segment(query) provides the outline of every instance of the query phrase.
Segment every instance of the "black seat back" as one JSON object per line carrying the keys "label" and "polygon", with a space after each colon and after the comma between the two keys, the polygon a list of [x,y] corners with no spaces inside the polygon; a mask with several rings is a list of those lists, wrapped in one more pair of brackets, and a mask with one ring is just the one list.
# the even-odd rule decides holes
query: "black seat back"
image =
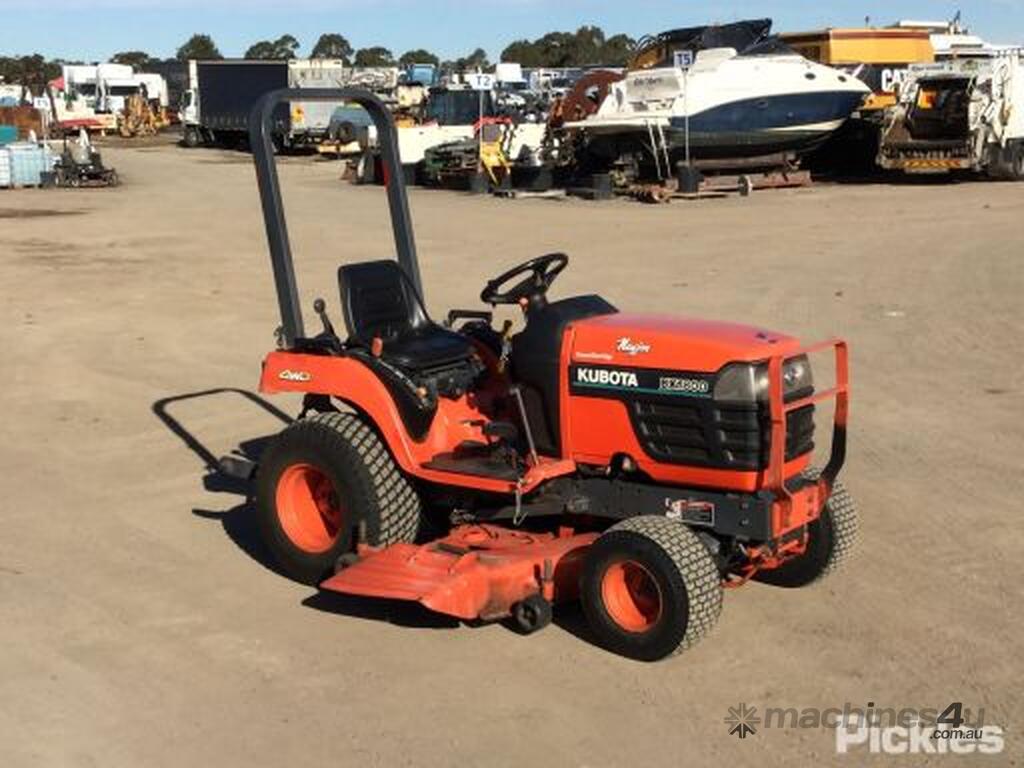
{"label": "black seat back", "polygon": [[385,342],[393,340],[430,323],[422,302],[411,281],[396,260],[380,260],[340,266],[338,275],[343,315],[351,340],[369,347],[374,337],[379,337]]}

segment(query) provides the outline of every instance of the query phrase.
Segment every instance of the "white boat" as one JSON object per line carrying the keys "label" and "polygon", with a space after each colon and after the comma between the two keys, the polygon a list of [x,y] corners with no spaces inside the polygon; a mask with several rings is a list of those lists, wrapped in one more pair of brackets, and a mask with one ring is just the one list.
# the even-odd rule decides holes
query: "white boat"
{"label": "white boat", "polygon": [[948,22],[915,20],[900,20],[891,27],[895,29],[906,29],[928,32],[934,52],[935,61],[944,61],[970,59],[985,59],[1019,50],[1019,46],[992,44],[973,34],[962,24],[959,12],[954,19]]}
{"label": "white boat", "polygon": [[802,154],[819,145],[859,108],[869,89],[860,80],[837,69],[814,63],[796,54],[773,47],[761,54],[756,46],[740,55],[734,48],[709,48],[697,51],[688,70],[669,65],[631,71],[620,81],[612,84],[596,112],[585,119],[567,123],[566,128],[578,128],[586,133],[590,154],[614,158],[641,149],[659,163],[673,163],[685,158],[687,139],[693,159],[758,157],[783,153]]}

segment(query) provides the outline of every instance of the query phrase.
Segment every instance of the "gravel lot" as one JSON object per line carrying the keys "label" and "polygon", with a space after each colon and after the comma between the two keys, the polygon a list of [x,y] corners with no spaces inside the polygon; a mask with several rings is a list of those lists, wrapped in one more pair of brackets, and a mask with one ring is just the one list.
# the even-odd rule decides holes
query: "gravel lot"
{"label": "gravel lot", "polygon": [[[723,719],[731,705],[941,707],[958,700],[1008,731],[1006,753],[984,764],[1020,764],[1024,667],[1022,586],[1014,565],[1024,544],[1024,374],[1021,309],[1024,184],[942,183],[835,185],[665,206],[540,200],[505,201],[420,189],[410,195],[429,307],[438,318],[452,305],[473,306],[485,279],[534,254],[565,249],[574,260],[553,293],[600,292],[620,307],[740,320],[796,333],[808,341],[835,334],[849,339],[853,355],[852,433],[845,479],[860,506],[864,534],[861,555],[845,573],[812,590],[787,591],[756,584],[727,594],[722,621],[709,639],[680,658],[649,666],[614,657],[589,644],[578,610],[564,610],[557,625],[526,639],[499,625],[458,627],[415,610],[324,599],[265,568],[243,496],[204,489],[202,449],[219,454],[280,427],[271,413],[235,393],[210,394],[165,405],[193,447],[153,411],[160,400],[222,387],[253,390],[278,318],[252,168],[244,154],[152,144],[107,149],[125,184],[114,190],[0,191],[0,341],[5,399],[0,482],[0,763],[5,766],[441,766],[445,765],[660,766],[727,764],[791,765],[839,762],[829,730],[764,728],[743,741],[728,735]],[[282,172],[304,300],[323,294],[337,322],[337,263],[392,255],[383,191],[341,183],[337,165],[287,157]]]}

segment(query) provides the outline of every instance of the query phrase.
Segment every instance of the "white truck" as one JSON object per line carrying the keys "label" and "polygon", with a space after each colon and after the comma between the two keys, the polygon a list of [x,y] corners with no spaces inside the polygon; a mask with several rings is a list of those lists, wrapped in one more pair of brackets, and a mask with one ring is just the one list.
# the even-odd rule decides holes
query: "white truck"
{"label": "white truck", "polygon": [[1021,49],[994,51],[988,56],[949,60],[933,64],[911,65],[899,91],[897,103],[887,113],[879,147],[878,162],[881,167],[919,174],[947,173],[959,170],[982,172],[993,178],[1024,180],[1024,60]]}
{"label": "white truck", "polygon": [[130,65],[104,63],[93,65],[63,65],[62,72],[65,95],[72,99],[81,98],[87,107],[94,109],[97,113],[118,113],[124,108],[124,97],[137,91],[140,84],[134,71]]}
{"label": "white truck", "polygon": [[104,63],[93,65],[64,65],[62,69],[63,91],[57,106],[58,122],[76,130],[81,127],[92,129],[113,130],[129,96],[144,91],[152,106],[163,108],[168,106],[167,82],[160,74],[136,73],[130,65]]}
{"label": "white truck", "polygon": [[[448,143],[470,139],[477,135],[477,124],[480,118],[496,117],[496,102],[493,92],[488,88],[478,90],[465,83],[451,86],[431,88],[426,102],[422,123],[399,125],[396,129],[399,153],[407,178],[410,182],[417,177],[416,169],[425,159],[427,150]],[[546,124],[522,122],[502,129],[506,132],[505,153],[511,160],[516,161],[536,153],[542,144],[547,129]],[[379,151],[376,128],[369,123],[358,127],[355,136],[364,155],[358,167],[364,171],[372,168]],[[484,84],[493,83],[493,75],[485,75],[492,80],[478,80]]]}

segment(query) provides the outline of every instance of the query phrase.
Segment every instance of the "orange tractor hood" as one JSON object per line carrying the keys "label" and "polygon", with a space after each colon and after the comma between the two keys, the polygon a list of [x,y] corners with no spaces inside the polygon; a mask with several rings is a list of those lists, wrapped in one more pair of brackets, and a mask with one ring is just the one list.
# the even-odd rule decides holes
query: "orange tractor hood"
{"label": "orange tractor hood", "polygon": [[619,313],[582,320],[573,324],[570,359],[572,363],[714,372],[730,362],[764,360],[775,355],[795,353],[801,346],[795,337],[753,326],[663,315]]}

